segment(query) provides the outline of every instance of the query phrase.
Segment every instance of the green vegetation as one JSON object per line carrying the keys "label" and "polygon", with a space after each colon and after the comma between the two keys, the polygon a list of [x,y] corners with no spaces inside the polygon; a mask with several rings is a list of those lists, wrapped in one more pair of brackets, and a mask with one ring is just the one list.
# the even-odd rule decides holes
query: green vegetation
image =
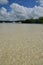
{"label": "green vegetation", "polygon": [[20,22],[25,23],[43,23],[43,17],[38,18],[40,19],[28,19]]}
{"label": "green vegetation", "polygon": [[43,17],[38,18],[40,19],[29,19],[25,20],[13,21],[1,21],[0,19],[0,23],[4,23],[2,22],[9,23],[13,23],[13,22],[17,23],[21,22],[22,23],[38,23],[36,24],[41,23],[42,25],[43,21]]}

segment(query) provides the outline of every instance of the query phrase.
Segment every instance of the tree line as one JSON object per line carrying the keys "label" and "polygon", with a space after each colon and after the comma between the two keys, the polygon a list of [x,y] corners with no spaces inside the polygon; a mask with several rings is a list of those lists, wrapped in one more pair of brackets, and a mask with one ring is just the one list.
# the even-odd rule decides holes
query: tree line
{"label": "tree line", "polygon": [[9,23],[13,23],[13,22],[17,23],[21,22],[22,23],[38,23],[36,24],[40,23],[43,24],[43,17],[41,17],[37,19],[28,19],[24,20],[14,21],[7,21],[9,20],[5,21],[0,20],[0,23],[4,23],[2,22]]}

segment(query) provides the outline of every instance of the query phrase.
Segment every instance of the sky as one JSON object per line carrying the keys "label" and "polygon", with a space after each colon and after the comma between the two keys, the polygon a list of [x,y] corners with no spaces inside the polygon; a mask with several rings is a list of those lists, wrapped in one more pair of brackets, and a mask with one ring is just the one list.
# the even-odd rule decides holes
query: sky
{"label": "sky", "polygon": [[19,20],[23,20],[33,18],[38,18],[43,16],[43,0],[0,0],[0,20],[7,20],[12,21]]}

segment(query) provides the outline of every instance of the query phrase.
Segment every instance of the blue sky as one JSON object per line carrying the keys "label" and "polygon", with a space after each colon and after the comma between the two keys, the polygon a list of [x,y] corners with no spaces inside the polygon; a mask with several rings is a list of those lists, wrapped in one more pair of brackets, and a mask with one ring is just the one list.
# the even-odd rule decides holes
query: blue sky
{"label": "blue sky", "polygon": [[10,4],[14,2],[15,3],[17,3],[24,6],[28,7],[32,7],[36,5],[37,4],[39,4],[35,1],[37,0],[9,0],[9,2]]}
{"label": "blue sky", "polygon": [[9,5],[13,3],[17,3],[23,6],[28,7],[34,7],[34,6],[39,4],[39,3],[35,1],[37,0],[7,0],[10,2],[7,4],[0,4],[0,8],[3,7],[7,8],[8,12],[9,11],[11,10],[9,6]]}
{"label": "blue sky", "polygon": [[12,21],[18,20],[20,20],[23,19],[21,20],[25,19],[34,18],[38,18],[43,16],[43,0],[0,0],[0,20],[14,20]]}

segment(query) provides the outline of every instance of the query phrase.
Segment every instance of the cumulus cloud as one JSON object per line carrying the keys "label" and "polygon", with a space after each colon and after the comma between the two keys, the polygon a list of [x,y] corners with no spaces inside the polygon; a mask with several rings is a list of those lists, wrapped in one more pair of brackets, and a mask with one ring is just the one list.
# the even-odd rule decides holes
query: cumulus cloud
{"label": "cumulus cloud", "polygon": [[11,13],[15,15],[17,15],[15,16],[19,19],[25,19],[30,17],[31,11],[33,9],[22,6],[19,6],[21,5],[14,3],[9,6],[12,8],[12,9]]}
{"label": "cumulus cloud", "polygon": [[43,0],[37,0],[35,1],[39,3],[39,6],[43,7]]}
{"label": "cumulus cloud", "polygon": [[40,0],[40,6],[43,6],[43,0]]}
{"label": "cumulus cloud", "polygon": [[40,18],[38,17],[43,16],[43,7],[39,6],[35,6],[32,8],[28,8],[20,5],[16,3],[12,3],[10,6],[11,10],[10,12],[7,12],[7,9],[3,7],[0,9],[0,20],[13,20],[13,21],[17,20],[21,20],[33,18]]}
{"label": "cumulus cloud", "polygon": [[10,16],[8,15],[10,15],[8,11],[7,13],[7,9],[3,7],[0,9],[0,20],[10,20]]}
{"label": "cumulus cloud", "polygon": [[33,8],[31,13],[33,18],[38,18],[43,16],[43,7],[37,6],[33,7]]}
{"label": "cumulus cloud", "polygon": [[0,0],[0,4],[7,4],[8,2],[8,0]]}

